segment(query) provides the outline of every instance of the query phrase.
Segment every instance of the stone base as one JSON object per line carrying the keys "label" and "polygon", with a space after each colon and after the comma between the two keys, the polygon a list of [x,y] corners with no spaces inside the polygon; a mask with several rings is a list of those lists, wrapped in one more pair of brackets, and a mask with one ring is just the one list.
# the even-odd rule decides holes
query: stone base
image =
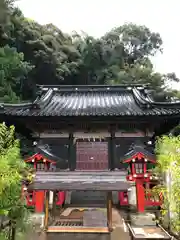
{"label": "stone base", "polygon": [[34,225],[39,226],[41,228],[45,227],[44,226],[44,220],[45,214],[44,213],[40,213],[36,214],[38,213],[33,213],[30,218],[33,224]]}

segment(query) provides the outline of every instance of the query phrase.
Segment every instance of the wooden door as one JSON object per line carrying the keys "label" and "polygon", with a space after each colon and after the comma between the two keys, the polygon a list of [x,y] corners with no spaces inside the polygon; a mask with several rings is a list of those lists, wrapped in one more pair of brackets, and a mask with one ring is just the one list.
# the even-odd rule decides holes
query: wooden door
{"label": "wooden door", "polygon": [[101,142],[93,141],[95,142],[81,141],[77,141],[76,150],[76,169],[79,170],[107,170],[108,168],[108,143],[106,142]]}

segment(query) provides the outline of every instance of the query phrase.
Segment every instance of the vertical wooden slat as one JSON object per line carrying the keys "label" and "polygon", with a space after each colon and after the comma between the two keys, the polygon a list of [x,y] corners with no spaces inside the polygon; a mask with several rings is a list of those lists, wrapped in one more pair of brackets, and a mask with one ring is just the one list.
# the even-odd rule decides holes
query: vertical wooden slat
{"label": "vertical wooden slat", "polygon": [[49,191],[46,191],[45,204],[45,211],[44,226],[45,230],[49,229],[48,228],[48,224],[49,214]]}
{"label": "vertical wooden slat", "polygon": [[107,192],[107,224],[110,232],[111,230],[112,232],[112,192]]}
{"label": "vertical wooden slat", "polygon": [[72,131],[70,134],[69,132],[69,142],[68,146],[69,144],[68,151],[68,156],[69,168],[71,171],[75,170],[76,166],[76,161],[75,163],[76,159],[75,161],[76,158],[74,154],[74,139]]}
{"label": "vertical wooden slat", "polygon": [[113,170],[115,165],[115,158],[116,154],[115,153],[116,149],[115,144],[115,132],[113,128],[112,128],[110,133],[111,135],[110,139],[109,140],[109,152],[110,156],[109,161],[109,169]]}

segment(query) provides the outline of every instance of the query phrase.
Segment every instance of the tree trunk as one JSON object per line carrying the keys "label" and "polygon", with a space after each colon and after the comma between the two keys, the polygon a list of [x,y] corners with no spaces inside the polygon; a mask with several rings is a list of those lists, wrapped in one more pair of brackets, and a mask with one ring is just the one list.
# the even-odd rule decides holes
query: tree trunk
{"label": "tree trunk", "polygon": [[13,223],[12,228],[11,240],[15,240],[16,236],[16,225],[14,224]]}

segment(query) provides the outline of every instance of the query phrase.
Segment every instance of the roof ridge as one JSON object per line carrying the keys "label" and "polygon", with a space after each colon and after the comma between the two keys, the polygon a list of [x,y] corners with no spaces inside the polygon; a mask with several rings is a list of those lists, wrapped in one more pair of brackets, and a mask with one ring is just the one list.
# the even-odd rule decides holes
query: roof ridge
{"label": "roof ridge", "polygon": [[138,85],[112,85],[114,86],[106,85],[78,85],[74,86],[68,85],[57,85],[59,86],[51,85],[47,86],[39,85],[41,95],[49,92],[50,91],[55,92],[59,92],[66,93],[64,92],[71,93],[80,93],[84,92],[88,93],[93,92],[104,92],[108,93],[119,92],[119,93],[124,92],[132,92],[133,89],[136,88],[141,91],[147,89],[147,87],[148,86],[136,84]]}
{"label": "roof ridge", "polygon": [[34,104],[37,104],[39,107],[43,105],[47,105],[50,101],[53,95],[54,91],[54,90],[50,88],[51,89],[47,89],[49,90],[44,94],[43,94],[34,101]]}
{"label": "roof ridge", "polygon": [[142,87],[144,88],[149,86],[149,84],[123,84],[109,85],[111,84],[104,85],[100,84],[102,85],[41,85],[37,84],[36,86],[39,88],[47,88],[45,89],[52,88],[79,88],[77,87],[82,88],[87,88],[91,87],[96,88],[104,88],[108,87],[112,88],[116,88],[123,87],[121,88],[134,87]]}

